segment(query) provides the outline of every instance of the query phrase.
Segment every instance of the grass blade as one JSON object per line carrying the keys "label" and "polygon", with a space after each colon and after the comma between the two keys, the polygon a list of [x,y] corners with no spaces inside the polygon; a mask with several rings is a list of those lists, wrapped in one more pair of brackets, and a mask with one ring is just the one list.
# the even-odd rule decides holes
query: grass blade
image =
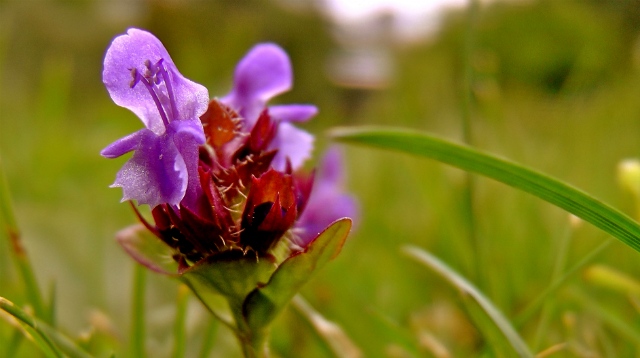
{"label": "grass blade", "polygon": [[335,128],[329,133],[333,138],[344,142],[371,146],[383,149],[394,150],[437,160],[464,170],[477,173],[504,183],[518,189],[528,192],[577,216],[617,238],[637,251],[640,251],[640,225],[628,216],[591,196],[567,184],[531,169],[486,153],[414,130],[379,127],[360,127],[356,128]]}
{"label": "grass blade", "polygon": [[138,358],[143,358],[146,356],[145,349],[145,306],[144,302],[145,298],[146,274],[146,267],[139,264],[135,264],[134,277],[133,297],[132,318],[131,346],[132,352],[132,356]]}
{"label": "grass blade", "polygon": [[0,296],[0,309],[6,312],[15,318],[25,330],[33,339],[35,343],[48,358],[64,358],[65,356],[46,333],[43,332],[36,322],[36,320],[11,302]]}
{"label": "grass blade", "polygon": [[529,318],[543,306],[548,297],[554,293],[576,273],[590,263],[605,249],[611,245],[614,241],[611,237],[588,254],[558,278],[551,283],[545,290],[523,309],[521,313],[517,315],[514,321],[517,326],[524,324]]}
{"label": "grass blade", "polygon": [[186,333],[185,329],[187,308],[188,304],[189,292],[188,286],[181,284],[178,289],[177,308],[176,319],[174,329],[174,349],[172,357],[175,358],[184,358],[186,350]]}
{"label": "grass blade", "polygon": [[494,306],[490,300],[486,297],[471,283],[436,257],[426,251],[414,246],[403,246],[402,252],[412,258],[432,269],[439,274],[457,288],[473,298],[496,325],[520,357],[534,358],[534,356],[529,349],[524,341],[503,314]]}
{"label": "grass blade", "polygon": [[359,358],[363,357],[363,353],[342,329],[341,327],[325,318],[319,313],[303,298],[298,294],[291,301],[292,305],[300,315],[307,320],[330,349],[333,353],[335,357],[342,358]]}
{"label": "grass blade", "polygon": [[1,158],[0,159],[0,222],[10,241],[10,246],[17,265],[22,280],[25,285],[27,298],[29,302],[33,306],[36,316],[44,319],[48,316],[40,290],[38,287],[31,265],[21,241],[21,236],[18,228],[10,198],[8,185],[4,173]]}
{"label": "grass blade", "polygon": [[215,336],[219,324],[217,318],[211,317],[203,338],[203,343],[200,351],[199,358],[209,358],[210,354],[213,347]]}

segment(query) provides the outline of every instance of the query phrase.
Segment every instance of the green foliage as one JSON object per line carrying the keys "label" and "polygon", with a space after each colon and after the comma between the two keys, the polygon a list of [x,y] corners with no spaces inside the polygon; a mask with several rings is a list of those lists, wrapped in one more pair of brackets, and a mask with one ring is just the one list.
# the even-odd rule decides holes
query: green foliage
{"label": "green foliage", "polygon": [[[129,348],[133,263],[113,238],[115,233],[137,221],[127,205],[117,205],[122,192],[108,187],[125,158],[110,161],[99,157],[99,151],[114,140],[142,127],[134,115],[113,105],[100,80],[102,58],[110,40],[131,25],[147,29],[161,37],[184,75],[208,87],[212,97],[227,93],[235,63],[256,41],[274,41],[284,46],[293,58],[295,90],[277,99],[284,103],[315,103],[320,109],[319,117],[301,126],[317,135],[318,159],[327,140],[319,134],[333,125],[382,124],[425,130],[453,140],[461,138],[461,102],[465,69],[470,64],[470,127],[473,146],[557,177],[634,216],[635,201],[617,187],[615,168],[620,159],[640,156],[640,81],[636,43],[639,21],[637,0],[612,1],[590,0],[503,2],[479,7],[474,45],[466,65],[463,54],[466,15],[453,10],[433,38],[399,45],[374,38],[356,41],[357,47],[369,44],[388,53],[394,74],[388,86],[377,90],[343,87],[331,82],[325,72],[331,58],[342,52],[341,32],[303,1],[298,8],[283,9],[277,1],[222,1],[168,2],[0,1],[0,151],[19,226],[41,293],[56,281],[56,327],[83,343],[92,355],[126,357]],[[461,172],[432,161],[348,146],[349,187],[361,200],[362,216],[340,255],[301,290],[314,309],[341,326],[366,357],[435,355],[427,336],[453,357],[493,356],[485,340],[464,312],[464,304],[450,285],[397,253],[399,245],[412,244],[425,248],[475,284],[507,317],[516,317],[518,332],[534,348],[541,302],[549,304],[548,323],[538,347],[567,343],[557,357],[591,355],[627,357],[637,355],[637,310],[626,294],[584,279],[581,260],[606,265],[631,277],[640,277],[637,252],[614,241],[590,255],[607,238],[590,224],[576,229],[559,282],[551,280],[558,239],[568,226],[565,212],[531,196],[484,178],[477,178],[472,210],[480,243],[478,255],[470,248],[462,212],[463,188]],[[149,273],[146,284],[147,349],[156,355],[170,355],[177,281]],[[273,354],[282,357],[326,357],[328,353],[304,319],[285,310],[273,323]],[[226,326],[211,331],[207,313],[194,301],[186,320],[187,356],[196,356],[211,344],[210,357],[238,357],[241,353]],[[0,295],[25,308],[31,302],[3,231],[0,235]],[[3,321],[0,325],[0,357],[22,333]],[[33,342],[24,339],[9,356],[23,358],[40,354]],[[392,334],[380,317],[398,327]],[[481,263],[482,275],[476,275],[475,258]]]}

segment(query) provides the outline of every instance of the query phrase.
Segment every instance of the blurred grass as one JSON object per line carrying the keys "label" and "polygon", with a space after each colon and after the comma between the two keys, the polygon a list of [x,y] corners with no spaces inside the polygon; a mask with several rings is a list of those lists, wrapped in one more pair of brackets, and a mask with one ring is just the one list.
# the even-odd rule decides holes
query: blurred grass
{"label": "blurred grass", "polygon": [[[120,190],[107,188],[125,159],[107,160],[97,155],[104,146],[142,126],[132,113],[113,105],[101,82],[102,57],[111,39],[131,25],[148,29],[160,38],[185,76],[208,87],[212,97],[227,93],[236,61],[257,41],[275,41],[290,53],[295,73],[294,89],[276,100],[281,103],[315,103],[322,113],[303,127],[317,135],[320,149],[327,144],[322,131],[339,124],[388,124],[430,131],[460,140],[464,74],[464,12],[450,13],[436,38],[418,43],[385,45],[395,59],[395,76],[388,87],[376,90],[339,87],[328,80],[325,71],[327,58],[340,50],[329,22],[311,10],[285,10],[272,1],[4,1],[0,1],[0,148],[20,227],[42,291],[57,282],[57,324],[72,337],[93,330],[89,346],[104,355],[126,353],[133,265],[112,238],[119,229],[136,221],[128,206],[119,204]],[[637,43],[640,20],[638,1],[541,1],[482,6],[478,15],[475,51],[471,56],[474,145],[560,178],[631,214],[634,200],[618,188],[615,169],[620,159],[640,156],[640,55]],[[434,162],[360,148],[347,148],[350,189],[360,198],[363,217],[339,258],[326,267],[302,292],[315,309],[341,326],[368,357],[397,357],[401,344],[380,321],[380,315],[398,323],[410,340],[417,342],[420,356],[431,357],[418,332],[430,332],[456,356],[476,356],[484,352],[482,339],[462,310],[456,291],[397,252],[403,243],[422,246],[468,278],[476,276],[463,224],[463,174]],[[483,292],[511,319],[548,287],[553,270],[557,244],[567,225],[566,213],[531,196],[479,177],[474,195],[476,231],[483,242]],[[604,290],[576,276],[550,297],[549,327],[539,347],[570,341],[570,347],[556,357],[593,353],[637,356],[638,312],[622,293]],[[170,356],[178,282],[149,273],[147,285],[147,344],[149,356]],[[299,316],[287,310],[274,326],[273,351],[283,357],[325,357],[328,353]],[[0,240],[0,295],[20,305],[27,301],[17,273],[8,256],[6,240]],[[597,230],[585,224],[575,231],[565,265],[570,268],[607,238]],[[615,242],[596,261],[633,277],[640,276],[637,253]],[[187,356],[195,356],[202,344],[209,320],[195,301],[188,306],[186,317]],[[234,357],[240,353],[225,327],[216,332],[211,356]],[[522,326],[520,333],[531,346],[536,336],[537,316]],[[0,347],[11,339],[13,327],[0,323]],[[24,341],[16,357],[33,357],[36,351],[31,343]],[[91,314],[96,308],[107,315],[98,320]],[[620,335],[621,326],[633,331]]]}

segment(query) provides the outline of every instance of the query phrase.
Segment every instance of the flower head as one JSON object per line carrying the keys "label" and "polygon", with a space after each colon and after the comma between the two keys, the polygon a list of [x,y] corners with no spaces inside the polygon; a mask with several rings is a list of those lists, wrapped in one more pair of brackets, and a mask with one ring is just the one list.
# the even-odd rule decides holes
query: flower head
{"label": "flower head", "polygon": [[106,158],[115,158],[134,150],[134,154],[118,173],[113,187],[123,187],[123,200],[135,200],[140,204],[148,204],[152,207],[162,204],[178,205],[185,198],[183,205],[194,206],[198,193],[198,147],[206,141],[199,117],[207,110],[208,92],[206,88],[183,77],[177,69],[162,43],[149,32],[132,28],[124,35],[116,37],[107,51],[104,62],[103,81],[115,103],[132,111],[138,116],[146,127],[111,144],[100,153]]}
{"label": "flower head", "polygon": [[209,101],[206,88],[181,76],[159,39],[146,31],[130,28],[127,33],[114,39],[105,56],[103,80],[114,102],[134,112],[144,124],[144,128],[111,144],[100,153],[107,158],[114,158],[134,150],[133,155],[118,173],[114,186],[123,188],[123,200],[135,200],[140,204],[150,204],[154,223],[150,223],[139,216],[144,225],[174,252],[173,256],[182,271],[210,257],[218,257],[228,251],[255,252],[258,257],[267,257],[280,242],[290,242],[292,249],[306,246],[327,226],[337,219],[356,213],[353,198],[342,193],[342,169],[338,152],[333,152],[325,159],[317,177],[295,171],[310,154],[314,137],[292,126],[292,122],[308,120],[318,112],[314,105],[284,105],[267,107],[267,102],[273,97],[289,89],[292,83],[292,71],[288,56],[280,47],[272,44],[258,44],[241,60],[236,69],[234,87],[226,97]]}

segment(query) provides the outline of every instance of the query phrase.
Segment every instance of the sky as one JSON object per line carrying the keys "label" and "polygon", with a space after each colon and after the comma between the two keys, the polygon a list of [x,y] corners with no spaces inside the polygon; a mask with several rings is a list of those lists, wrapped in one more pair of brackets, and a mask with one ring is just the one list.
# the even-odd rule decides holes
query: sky
{"label": "sky", "polygon": [[402,17],[413,17],[432,16],[443,9],[449,7],[460,7],[465,5],[469,0],[324,0],[330,12],[340,20],[359,20],[376,14],[381,12],[390,11],[395,13]]}

